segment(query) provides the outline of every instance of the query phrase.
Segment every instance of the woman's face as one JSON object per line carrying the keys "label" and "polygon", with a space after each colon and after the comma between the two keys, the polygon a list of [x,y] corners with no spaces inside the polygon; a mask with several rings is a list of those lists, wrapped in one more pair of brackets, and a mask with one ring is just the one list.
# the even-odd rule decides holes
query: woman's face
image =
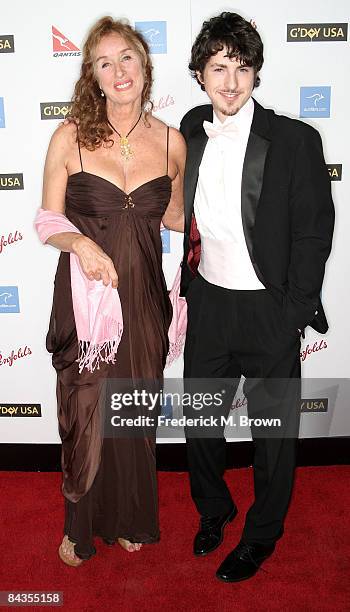
{"label": "woman's face", "polygon": [[144,85],[144,73],[140,56],[123,37],[117,34],[112,33],[103,37],[97,46],[95,52],[94,69],[96,78],[101,89],[110,103],[124,105],[133,103],[139,99],[141,104],[141,97]]}

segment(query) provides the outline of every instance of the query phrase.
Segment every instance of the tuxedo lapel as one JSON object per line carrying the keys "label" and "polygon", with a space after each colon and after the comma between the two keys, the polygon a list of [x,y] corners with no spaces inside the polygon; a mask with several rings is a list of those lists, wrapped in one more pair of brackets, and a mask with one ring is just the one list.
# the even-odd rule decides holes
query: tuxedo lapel
{"label": "tuxedo lapel", "polygon": [[265,164],[266,158],[270,143],[270,123],[267,111],[254,100],[254,114],[243,166],[241,193],[241,209],[243,229],[247,246],[252,263],[259,280],[263,281],[261,273],[253,257],[253,231],[255,223],[256,213],[262,188]]}

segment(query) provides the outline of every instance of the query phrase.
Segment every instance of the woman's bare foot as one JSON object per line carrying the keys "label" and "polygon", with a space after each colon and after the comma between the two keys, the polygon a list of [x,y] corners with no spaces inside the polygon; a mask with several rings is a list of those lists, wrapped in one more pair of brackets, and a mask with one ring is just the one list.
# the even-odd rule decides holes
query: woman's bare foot
{"label": "woman's bare foot", "polygon": [[133,543],[126,539],[122,538],[118,538],[118,542],[122,548],[129,552],[133,552],[138,551],[141,549],[142,545],[141,543]]}
{"label": "woman's bare foot", "polygon": [[74,551],[75,544],[69,540],[68,536],[65,535],[59,548],[59,555],[62,561],[66,564],[73,567],[77,567],[83,563],[83,560],[78,557],[77,556]]}

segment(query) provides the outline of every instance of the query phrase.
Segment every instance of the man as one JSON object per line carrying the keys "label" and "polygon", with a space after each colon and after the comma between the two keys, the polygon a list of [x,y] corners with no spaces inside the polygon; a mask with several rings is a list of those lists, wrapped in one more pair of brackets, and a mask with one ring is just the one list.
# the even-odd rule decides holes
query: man
{"label": "man", "polygon": [[[256,428],[252,430],[255,450],[254,467],[255,500],[247,514],[241,541],[222,563],[216,574],[219,579],[232,582],[250,578],[273,552],[277,541],[281,536],[292,489],[300,406],[300,337],[308,324],[322,334],[328,327],[320,299],[325,264],[331,248],[334,214],[329,177],[324,161],[320,136],[311,126],[265,109],[250,97],[259,83],[259,72],[263,63],[263,45],[257,30],[238,14],[225,12],[205,23],[193,46],[190,67],[193,76],[209,96],[211,104],[197,107],[188,112],[180,124],[188,148],[185,177],[185,230],[181,290],[188,302],[188,328],[185,349],[185,378],[229,378],[237,381],[244,375],[249,414],[267,415],[273,403],[284,419],[283,435],[276,439],[269,435],[259,436]],[[187,445],[192,496],[200,515],[200,527],[194,541],[194,554],[200,556],[211,552],[221,544],[225,525],[236,516],[237,510],[223,477],[225,466],[225,441],[223,437],[192,437],[188,434]],[[269,394],[264,382],[274,381]],[[288,421],[294,425],[288,430]]]}

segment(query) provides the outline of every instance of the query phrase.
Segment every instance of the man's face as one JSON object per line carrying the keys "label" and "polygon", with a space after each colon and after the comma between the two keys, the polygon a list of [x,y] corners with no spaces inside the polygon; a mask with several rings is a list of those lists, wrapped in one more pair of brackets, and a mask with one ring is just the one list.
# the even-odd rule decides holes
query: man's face
{"label": "man's face", "polygon": [[204,86],[205,90],[211,101],[215,112],[219,119],[223,122],[227,116],[235,115],[243,106],[251,96],[254,87],[255,75],[253,67],[249,67],[242,64],[235,58],[230,59],[227,55],[227,50],[224,46],[224,49],[211,57],[208,61],[202,74],[197,73],[197,77]]}

